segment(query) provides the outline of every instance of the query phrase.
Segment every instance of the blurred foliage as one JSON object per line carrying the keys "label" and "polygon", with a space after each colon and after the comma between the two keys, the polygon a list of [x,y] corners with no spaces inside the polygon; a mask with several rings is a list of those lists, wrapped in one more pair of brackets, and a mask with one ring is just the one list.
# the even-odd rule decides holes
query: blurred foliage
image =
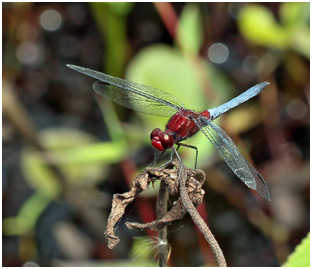
{"label": "blurred foliage", "polygon": [[95,3],[90,3],[95,18],[98,24],[99,31],[102,35],[102,37],[105,41],[106,46],[104,47],[107,57],[104,63],[104,70],[108,73],[115,76],[121,76],[123,71],[124,66],[126,61],[127,45],[126,30],[126,16],[131,10],[133,3],[128,2],[112,3],[108,2],[108,3],[93,2]]}
{"label": "blurred foliage", "polygon": [[310,233],[308,233],[308,234],[302,241],[295,249],[295,250],[288,258],[285,264],[283,264],[283,267],[310,267]]}
{"label": "blurred foliage", "polygon": [[[26,200],[26,201],[23,205],[19,210],[16,217],[9,217],[4,219],[2,224],[3,226],[3,236],[19,236],[31,233],[35,227],[36,224],[39,218],[48,205],[51,203],[51,199],[56,197],[49,197],[41,192],[36,192],[36,193]],[[55,190],[56,188],[52,189]]]}
{"label": "blurred foliage", "polygon": [[153,267],[157,266],[157,262],[155,262],[157,254],[157,243],[158,238],[142,237],[135,237],[133,243],[131,250],[131,254],[130,254],[133,260],[137,266],[144,266]]}
{"label": "blurred foliage", "polygon": [[[99,142],[96,138],[89,134],[78,130],[62,128],[58,129],[54,128],[49,128],[41,132],[39,138],[43,147],[49,151],[48,160],[52,163],[59,163],[61,171],[65,174],[67,179],[73,184],[76,184],[80,186],[93,186],[101,180],[102,176],[106,174],[103,166],[95,161],[93,156],[97,156],[97,148],[105,149],[105,144],[95,145]],[[22,153],[22,158],[21,162],[23,171],[29,184],[36,189],[39,189],[48,196],[55,197],[57,196],[55,192],[58,192],[57,181],[51,173],[46,165],[45,161],[39,153],[27,147]],[[78,158],[83,155],[85,159],[92,158],[87,162],[77,162],[77,156]],[[92,145],[91,150],[86,149],[86,145]],[[57,151],[57,156],[52,155]],[[91,158],[89,153],[93,152]],[[109,157],[113,156],[110,152]],[[72,153],[72,149],[76,149]],[[67,157],[71,157],[69,161]]]}
{"label": "blurred foliage", "polygon": [[107,127],[108,132],[111,139],[110,141],[98,143],[82,143],[82,141],[77,141],[76,145],[70,148],[62,149],[55,149],[53,160],[54,163],[60,163],[76,165],[78,166],[82,164],[100,163],[103,164],[103,163],[110,164],[118,162],[127,155],[127,149],[126,136],[118,119],[114,108],[112,104],[105,102],[105,105],[103,102],[99,102],[100,107],[102,111],[103,119]]}
{"label": "blurred foliage", "polygon": [[309,3],[282,3],[280,10],[280,19],[282,24],[280,24],[276,21],[273,13],[267,8],[261,5],[254,4],[243,7],[238,18],[238,23],[240,30],[245,38],[258,45],[263,45],[269,47],[283,50],[288,49],[292,49],[298,52],[307,58],[310,56],[310,36],[309,21],[310,17],[309,8]]}
{"label": "blurred foliage", "polygon": [[177,42],[181,47],[181,51],[186,54],[196,55],[199,51],[202,45],[203,39],[203,30],[201,26],[201,19],[199,11],[199,6],[195,4],[189,4],[184,8],[183,12],[180,17],[177,29]]}
{"label": "blurred foliage", "polygon": [[[108,250],[103,234],[113,194],[127,191],[133,177],[153,159],[149,136],[152,129],[159,127],[163,129],[169,119],[134,113],[97,96],[95,103],[91,88],[93,80],[66,68],[65,63],[77,64],[140,83],[153,86],[179,97],[187,108],[199,111],[222,104],[260,81],[267,80],[272,84],[256,101],[252,100],[221,117],[217,120],[233,139],[243,154],[255,160],[272,191],[272,203],[266,204],[239,182],[223,161],[219,162],[211,145],[204,135],[198,134],[187,140],[187,144],[199,146],[199,165],[209,176],[205,186],[205,204],[209,217],[208,222],[219,241],[230,266],[276,266],[283,263],[294,247],[293,243],[304,236],[309,228],[308,211],[309,190],[308,173],[309,167],[308,136],[309,117],[308,113],[310,36],[310,3],[167,3],[177,15],[177,21],[169,17],[166,9],[157,9],[153,3],[113,3],[3,3],[3,103],[5,108],[3,122],[3,265],[8,266],[20,266],[29,260],[35,260],[41,266],[50,266],[62,261],[68,266],[83,264],[61,250],[76,241],[67,234],[63,239],[68,241],[66,246],[57,241],[55,225],[60,221],[67,221],[76,226],[79,234],[92,241],[86,266],[156,266],[157,240],[151,232],[124,230],[123,219],[117,228],[122,241],[115,250]],[[169,229],[169,240],[172,250],[170,266],[197,266],[214,262],[208,248],[187,218],[172,224]],[[149,222],[155,218],[154,208],[157,191],[156,183],[134,204],[126,218]],[[296,249],[283,266],[306,266],[309,236]],[[59,27],[53,31],[45,29],[42,24],[42,14],[49,9],[57,12],[62,20]],[[225,62],[216,64],[209,57],[209,48],[216,43],[225,45],[230,53]],[[182,160],[191,168],[194,164],[195,152],[189,149],[181,149]],[[30,129],[34,135],[33,140],[43,147],[39,149],[24,136]],[[59,179],[52,166],[57,167],[65,176],[66,182]],[[6,88],[10,88],[18,102],[10,99],[5,93]],[[17,123],[26,118],[30,124],[23,130]],[[176,38],[171,36],[167,25],[176,30]],[[73,192],[73,198],[63,193],[64,188]],[[15,119],[8,115],[8,106],[15,114]],[[136,237],[143,234],[150,237]]]}

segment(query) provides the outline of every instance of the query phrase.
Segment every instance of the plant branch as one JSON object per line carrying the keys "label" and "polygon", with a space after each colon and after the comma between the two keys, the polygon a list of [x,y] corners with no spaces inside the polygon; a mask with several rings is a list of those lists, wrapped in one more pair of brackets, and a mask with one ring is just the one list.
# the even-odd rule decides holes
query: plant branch
{"label": "plant branch", "polygon": [[[164,227],[158,230],[159,243],[160,243],[158,248],[159,252],[158,258],[159,260],[159,267],[163,267],[167,265],[168,255],[168,251],[167,230],[167,226],[164,226]],[[161,181],[160,184],[156,210],[157,215],[157,219],[161,219],[165,216],[167,212],[168,198],[168,190],[164,181]]]}
{"label": "plant branch", "polygon": [[213,252],[219,266],[222,267],[226,267],[227,265],[222,251],[219,245],[208,226],[205,222],[201,217],[191,201],[185,186],[186,182],[187,174],[187,169],[182,164],[182,169],[180,169],[181,173],[179,177],[180,181],[180,193],[184,207],[185,207],[200,230],[209,244]]}

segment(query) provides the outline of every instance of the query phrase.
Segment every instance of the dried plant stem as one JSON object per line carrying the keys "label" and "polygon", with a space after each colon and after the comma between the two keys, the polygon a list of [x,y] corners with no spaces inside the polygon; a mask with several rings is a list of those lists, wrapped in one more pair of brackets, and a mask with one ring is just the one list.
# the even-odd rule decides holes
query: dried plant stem
{"label": "dried plant stem", "polygon": [[222,267],[226,267],[227,265],[222,251],[219,245],[208,226],[205,222],[201,217],[189,198],[185,185],[187,175],[186,170],[182,164],[182,169],[180,169],[180,193],[184,207],[185,207],[200,230],[209,244],[213,252],[219,266]]}
{"label": "dried plant stem", "polygon": [[[164,226],[162,229],[158,230],[158,236],[160,243],[158,248],[159,254],[158,253],[159,265],[161,267],[163,267],[167,265],[168,255],[168,251],[167,230],[167,226]],[[157,215],[157,219],[161,219],[164,218],[167,212],[168,196],[168,190],[166,185],[164,181],[161,181],[160,184],[159,192],[157,202],[157,206],[156,211]]]}
{"label": "dried plant stem", "polygon": [[[204,190],[201,188],[205,180],[205,173],[198,169],[189,169],[183,165],[181,160],[176,161],[174,160],[167,164],[165,168],[147,168],[133,180],[131,190],[123,194],[115,194],[113,199],[112,208],[109,218],[107,228],[105,234],[107,238],[109,248],[113,248],[118,244],[119,239],[115,234],[114,228],[116,224],[124,214],[126,206],[130,203],[142,192],[148,189],[149,185],[157,180],[161,181],[157,205],[157,220],[147,223],[126,222],[126,226],[130,229],[150,229],[159,231],[159,239],[160,243],[159,250],[159,266],[166,266],[168,258],[167,230],[166,229],[167,225],[176,220],[181,219],[188,211],[193,220],[203,234],[210,246],[220,267],[226,267],[226,262],[221,249],[207,225],[196,210],[196,206],[201,203],[204,195]],[[169,211],[167,210],[168,200],[168,195],[173,196],[179,194],[181,195]]]}

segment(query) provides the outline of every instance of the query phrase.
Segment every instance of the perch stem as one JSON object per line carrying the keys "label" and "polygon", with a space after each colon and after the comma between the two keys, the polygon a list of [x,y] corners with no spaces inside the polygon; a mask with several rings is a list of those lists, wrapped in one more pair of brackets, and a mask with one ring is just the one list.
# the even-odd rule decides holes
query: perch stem
{"label": "perch stem", "polygon": [[[167,230],[167,226],[166,226],[159,230],[158,231],[159,242],[160,242],[158,249],[159,253],[159,266],[164,268],[167,264],[168,256],[168,251]],[[168,194],[168,190],[166,186],[164,181],[161,181],[160,184],[159,193],[157,201],[157,206],[156,211],[157,215],[157,219],[161,219],[165,216],[167,212]]]}
{"label": "perch stem", "polygon": [[201,217],[196,209],[190,200],[185,186],[186,180],[187,175],[185,167],[181,164],[182,169],[178,169],[180,170],[179,179],[180,177],[180,193],[183,204],[191,216],[193,220],[203,234],[205,238],[209,244],[212,250],[217,262],[220,268],[221,267],[225,267],[227,266],[225,258],[221,249],[217,241],[208,226],[205,222]]}

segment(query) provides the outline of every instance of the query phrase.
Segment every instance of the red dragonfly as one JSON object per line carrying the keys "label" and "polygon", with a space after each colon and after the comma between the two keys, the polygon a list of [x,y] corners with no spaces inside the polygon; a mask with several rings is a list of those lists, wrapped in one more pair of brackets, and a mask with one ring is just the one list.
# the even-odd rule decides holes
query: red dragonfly
{"label": "red dragonfly", "polygon": [[184,104],[176,97],[159,89],[118,78],[99,72],[89,69],[73,65],[67,65],[69,68],[99,80],[93,84],[94,91],[110,100],[133,110],[151,115],[171,117],[168,122],[164,131],[158,128],[154,129],[151,133],[151,142],[154,148],[159,152],[163,152],[170,148],[174,149],[173,144],[186,146],[196,149],[196,159],[197,157],[197,148],[193,146],[183,144],[180,142],[194,135],[200,130],[206,136],[236,175],[250,188],[255,190],[266,199],[270,201],[270,194],[267,185],[263,178],[255,169],[240,153],[232,140],[221,127],[213,123],[213,120],[225,112],[248,100],[261,92],[269,83],[263,82],[254,86],[243,93],[224,104],[212,109],[205,110],[199,113],[184,108]]}

